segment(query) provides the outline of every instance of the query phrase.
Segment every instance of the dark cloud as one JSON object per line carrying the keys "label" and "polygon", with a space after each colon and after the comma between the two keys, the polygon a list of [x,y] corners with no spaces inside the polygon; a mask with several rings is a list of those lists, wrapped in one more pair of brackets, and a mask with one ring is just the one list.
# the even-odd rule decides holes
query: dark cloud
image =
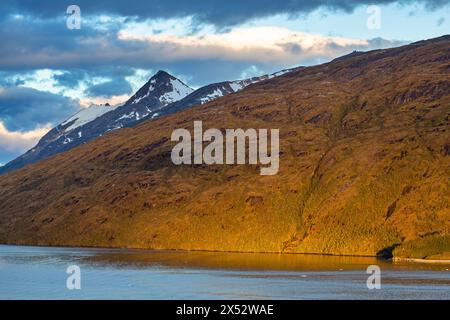
{"label": "dark cloud", "polygon": [[131,67],[124,65],[113,65],[111,66],[103,66],[94,68],[90,68],[92,69],[86,71],[88,76],[91,77],[107,77],[111,78],[118,77],[124,77],[133,75],[135,73],[135,69]]}
{"label": "dark cloud", "polygon": [[76,88],[82,80],[86,79],[86,72],[82,70],[76,70],[72,71],[66,71],[61,74],[57,74],[53,75],[53,79],[59,84],[57,85],[68,88]]}
{"label": "dark cloud", "polygon": [[[117,30],[123,25],[113,24],[105,30],[97,30],[92,26],[85,25],[81,30],[67,30],[64,19],[57,19],[41,20],[31,17],[16,18],[9,16],[0,20],[0,43],[0,69],[13,71],[22,70],[29,70],[42,68],[63,69],[75,69],[81,67],[93,67],[98,66],[96,58],[100,55],[105,59],[103,65],[114,65],[116,54]],[[128,50],[127,46],[123,46],[123,50]],[[112,53],[108,57],[107,50]]]}
{"label": "dark cloud", "polygon": [[111,79],[115,80],[119,84],[125,84],[123,78],[127,76],[132,76],[135,72],[135,68],[123,66],[102,66],[98,67],[92,67],[89,69],[79,69],[67,70],[60,74],[56,74],[52,76],[59,86],[72,89],[77,88],[80,83],[84,81],[89,85],[92,85],[91,80],[94,77],[99,77]]}
{"label": "dark cloud", "polygon": [[98,84],[91,86],[87,89],[85,93],[89,96],[109,98],[116,95],[121,95],[128,94],[132,93],[132,88],[129,82],[123,78],[115,78],[115,79]]}
{"label": "dark cloud", "polygon": [[377,49],[382,49],[395,47],[404,45],[409,42],[394,40],[387,40],[378,36],[377,38],[369,39],[367,40],[367,44],[361,45],[341,45],[337,43],[333,42],[328,42],[326,46],[327,50],[334,53],[335,56],[341,56],[353,51],[365,51]]}
{"label": "dark cloud", "polygon": [[[123,77],[132,75],[135,68],[150,69],[158,69],[167,67],[160,53],[166,46],[162,44],[154,44],[136,41],[123,41],[117,38],[116,32],[105,32],[94,29],[85,25],[80,32],[67,30],[63,21],[56,21],[52,20],[38,21],[26,19],[17,21],[10,18],[0,21],[0,42],[8,44],[0,47],[0,69],[12,73],[47,68],[55,70],[66,70],[65,74],[53,76],[60,86],[74,87],[82,80],[93,76],[109,78]],[[212,67],[213,65],[207,61],[203,66],[196,61],[196,68]],[[174,65],[180,65],[176,61]],[[197,71],[202,73],[202,69]]]}
{"label": "dark cloud", "polygon": [[25,82],[25,75],[22,76],[24,77],[17,77],[17,73],[13,72],[0,71],[0,87],[13,87],[23,85]]}
{"label": "dark cloud", "polygon": [[[133,74],[136,68],[147,69],[175,68],[190,69],[197,78],[199,73],[205,75],[202,84],[208,83],[211,78],[229,79],[230,71],[242,65],[248,66],[257,63],[257,54],[239,57],[237,52],[233,53],[229,52],[228,58],[225,57],[226,51],[218,47],[203,50],[193,47],[189,49],[189,53],[176,43],[152,42],[147,41],[125,40],[118,38],[117,33],[111,31],[105,32],[86,25],[81,33],[71,31],[61,27],[62,22],[25,20],[18,22],[7,19],[0,23],[0,41],[9,45],[0,47],[0,69],[11,72],[15,72],[48,68],[55,70],[66,70],[65,74],[53,76],[60,86],[74,88],[82,79],[88,79],[94,76],[111,79],[115,82],[125,84],[123,78]],[[290,42],[284,45],[283,49],[293,55],[299,55],[299,60],[303,52],[301,46],[295,42]],[[282,68],[291,66],[291,60],[287,65],[283,65],[284,61],[280,57],[279,64]],[[309,61],[297,60],[298,64],[304,64]],[[238,73],[233,73],[235,77],[242,72],[242,68]],[[373,48],[371,44],[366,50]],[[221,68],[222,73],[216,68]]]}
{"label": "dark cloud", "polygon": [[32,130],[40,126],[44,126],[49,123],[55,124],[75,113],[80,108],[77,102],[62,96],[25,87],[11,87],[9,88],[4,88],[0,90],[0,121],[3,122],[7,129],[13,131],[23,131]]}
{"label": "dark cloud", "polygon": [[[197,24],[207,23],[215,25],[220,28],[236,25],[253,19],[282,14],[287,14],[293,16],[310,12],[321,7],[327,8],[331,10],[339,10],[350,12],[360,5],[388,4],[396,2],[401,4],[416,3],[421,3],[431,10],[449,3],[449,0],[330,0],[312,0],[308,1],[302,0],[279,1],[269,0],[230,0],[226,1],[194,0],[187,1],[173,0],[136,0],[132,1],[88,0],[79,0],[75,3],[80,6],[82,15],[110,14],[135,17],[139,19],[156,18],[172,18],[192,16]],[[63,1],[45,0],[36,1],[22,0],[2,0],[0,7],[0,12],[12,12],[22,14],[26,13],[45,18],[64,16],[66,8],[73,3],[69,1]]]}
{"label": "dark cloud", "polygon": [[[404,45],[407,43],[405,41],[391,40],[387,40],[380,37],[376,37],[378,38],[369,39],[368,41],[369,45],[370,48],[375,49],[379,48],[380,49],[392,47],[396,47],[399,46]],[[362,47],[362,46],[358,49],[362,51],[367,49],[367,47]]]}
{"label": "dark cloud", "polygon": [[16,79],[18,80],[14,81],[14,86],[19,86],[25,84],[25,80],[21,79]]}
{"label": "dark cloud", "polygon": [[[148,69],[192,70],[193,74],[184,72],[179,73],[194,77],[200,84],[206,84],[212,79],[219,81],[239,76],[243,69],[237,70],[241,66],[247,67],[258,62],[247,60],[241,63],[238,58],[232,61],[210,56],[200,59],[193,57],[185,57],[180,60],[168,61],[162,52],[173,51],[181,51],[179,47],[169,48],[170,44],[123,40],[118,38],[117,33],[124,25],[123,23],[107,22],[83,24],[81,30],[67,30],[65,22],[65,6],[70,2],[39,1],[17,1],[1,0],[0,5],[0,12],[19,13],[25,16],[21,18],[5,15],[0,21],[0,43],[5,44],[0,47],[0,70],[19,73],[28,71],[47,68],[55,70],[67,70],[62,74],[53,77],[61,87],[76,88],[80,82],[93,76],[111,79],[113,85],[126,85],[124,77],[133,74],[135,68]],[[97,1],[76,1],[81,6],[83,15],[93,15],[101,13],[135,16],[140,18],[155,17],[167,18],[171,17],[193,15],[197,21],[216,23],[223,26],[259,16],[287,12],[291,14],[303,12],[322,6],[349,11],[362,1],[282,1],[250,0],[237,2],[197,1],[136,1],[132,2],[95,0]],[[284,50],[301,55],[303,49],[294,42],[285,45]],[[109,95],[108,89],[101,86],[90,91]],[[429,7],[435,7],[450,1],[437,1],[427,2]],[[318,59],[298,62],[300,64],[315,63]],[[121,88],[121,92],[128,90],[128,86],[114,86]],[[370,1],[370,3],[385,3],[393,1],[387,1]],[[281,60],[279,65],[283,68],[292,64],[284,65]],[[368,48],[355,48],[365,50],[373,47],[371,44]],[[202,81],[199,75],[204,76]]]}
{"label": "dark cloud", "polygon": [[289,51],[294,54],[298,54],[301,53],[302,49],[300,45],[296,43],[287,43],[282,45],[284,49]]}

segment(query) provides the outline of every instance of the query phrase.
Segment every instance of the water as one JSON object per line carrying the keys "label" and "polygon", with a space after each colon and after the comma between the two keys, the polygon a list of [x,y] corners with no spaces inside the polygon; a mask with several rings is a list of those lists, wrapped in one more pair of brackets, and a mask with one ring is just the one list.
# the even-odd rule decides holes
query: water
{"label": "water", "polygon": [[[4,246],[0,245],[0,299],[270,299],[450,299],[450,265],[441,265],[398,263],[392,263],[371,258],[306,255],[253,254],[231,253],[129,250],[113,249],[53,248],[46,247]],[[381,267],[381,290],[369,290],[366,285],[367,277],[366,270],[368,266],[376,264]],[[66,286],[67,275],[66,270],[69,265],[78,265],[81,270],[81,290],[68,290]]]}

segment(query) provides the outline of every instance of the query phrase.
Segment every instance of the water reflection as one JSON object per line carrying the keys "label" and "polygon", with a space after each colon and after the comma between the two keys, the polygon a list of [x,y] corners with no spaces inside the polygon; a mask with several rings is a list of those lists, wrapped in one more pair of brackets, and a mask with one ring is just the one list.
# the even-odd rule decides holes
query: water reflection
{"label": "water reflection", "polygon": [[[344,257],[313,255],[296,255],[207,252],[161,251],[106,249],[57,248],[10,246],[0,246],[0,298],[9,299],[450,299],[450,266],[406,263],[394,263],[369,257]],[[66,267],[73,264],[80,266],[82,275],[82,290],[69,291],[66,287]],[[368,290],[366,284],[367,276],[366,267],[374,264],[380,266],[382,271],[382,290]]]}
{"label": "water reflection", "polygon": [[441,265],[399,262],[393,262],[372,257],[358,257],[305,254],[271,254],[249,253],[206,252],[184,251],[156,251],[134,250],[126,250],[119,252],[114,251],[101,253],[87,257],[85,258],[91,263],[104,264],[108,265],[144,267],[157,265],[177,268],[201,268],[251,270],[266,270],[306,271],[359,270],[365,269],[370,265],[378,265],[383,269],[412,270],[444,270],[450,266]]}

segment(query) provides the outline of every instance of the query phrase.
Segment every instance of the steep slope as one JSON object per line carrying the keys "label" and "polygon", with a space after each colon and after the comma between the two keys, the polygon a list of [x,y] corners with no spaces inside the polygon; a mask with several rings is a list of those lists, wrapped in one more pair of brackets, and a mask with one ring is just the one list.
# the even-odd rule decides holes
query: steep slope
{"label": "steep slope", "polygon": [[[145,122],[136,127],[115,131],[77,148],[3,176],[0,182],[0,241],[4,243],[186,249],[374,255],[378,254],[415,257],[440,257],[450,250],[450,37],[446,36],[393,49],[381,50],[344,57],[329,63],[296,71],[250,86],[235,94],[164,117]],[[274,176],[261,176],[257,165],[173,165],[170,157],[173,144],[170,140],[172,130],[179,128],[192,128],[194,120],[203,120],[203,128],[280,128],[280,172]]]}
{"label": "steep slope", "polygon": [[79,112],[51,130],[39,141],[37,145],[23,155],[17,158],[0,168],[0,174],[8,172],[68,150],[92,140],[110,131],[133,126],[144,121],[179,111],[197,104],[202,104],[226,95],[237,92],[249,85],[281,75],[300,68],[282,70],[274,74],[242,80],[230,81],[212,84],[200,88],[195,91],[176,78],[164,71],[159,71],[125,103],[111,107],[110,105],[100,106],[94,105]]}

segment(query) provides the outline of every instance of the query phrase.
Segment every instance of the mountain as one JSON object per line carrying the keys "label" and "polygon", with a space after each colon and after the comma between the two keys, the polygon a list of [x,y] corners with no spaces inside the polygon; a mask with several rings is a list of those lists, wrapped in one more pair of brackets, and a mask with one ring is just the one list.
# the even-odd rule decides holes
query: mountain
{"label": "mountain", "polygon": [[[366,52],[295,71],[251,85],[236,93],[125,129],[115,131],[66,152],[4,175],[0,181],[0,243],[16,244],[90,246],[171,249],[371,255],[436,259],[444,257],[450,250],[450,35],[395,48]],[[277,176],[261,176],[259,165],[174,165],[171,160],[173,130],[181,128],[193,129],[194,120],[203,120],[203,128],[278,128],[280,132],[280,167]]]}
{"label": "mountain", "polygon": [[191,106],[208,102],[218,98],[241,90],[251,84],[278,76],[296,69],[287,69],[273,74],[244,80],[222,82],[205,86],[195,91],[178,79],[164,71],[159,71],[124,104],[113,106],[106,105],[102,106],[94,105],[77,113],[54,128],[39,141],[37,145],[23,155],[17,158],[0,168],[0,174],[8,172],[71,149],[98,137],[110,131],[133,126],[143,121],[176,112]]}
{"label": "mountain", "polygon": [[146,107],[150,106],[156,109],[167,105],[183,98],[193,92],[194,90],[166,72],[160,70],[140,89],[127,101],[126,105],[145,105]]}
{"label": "mountain", "polygon": [[6,172],[17,169],[23,166],[71,149],[98,137],[110,131],[131,125],[150,114],[155,110],[158,110],[174,102],[183,98],[193,92],[194,90],[186,85],[178,79],[163,71],[158,71],[155,75],[124,104],[117,105],[112,107],[108,105],[101,106],[93,105],[86,109],[80,111],[51,130],[40,140],[36,146],[21,156],[0,168],[0,173]]}
{"label": "mountain", "polygon": [[91,105],[91,106],[80,111],[48,132],[43,138],[41,138],[37,145],[21,156],[8,163],[2,167],[0,167],[0,174],[14,170],[61,152],[67,151],[76,146],[95,137],[92,133],[87,130],[83,130],[85,126],[96,119],[120,106],[98,105]]}

